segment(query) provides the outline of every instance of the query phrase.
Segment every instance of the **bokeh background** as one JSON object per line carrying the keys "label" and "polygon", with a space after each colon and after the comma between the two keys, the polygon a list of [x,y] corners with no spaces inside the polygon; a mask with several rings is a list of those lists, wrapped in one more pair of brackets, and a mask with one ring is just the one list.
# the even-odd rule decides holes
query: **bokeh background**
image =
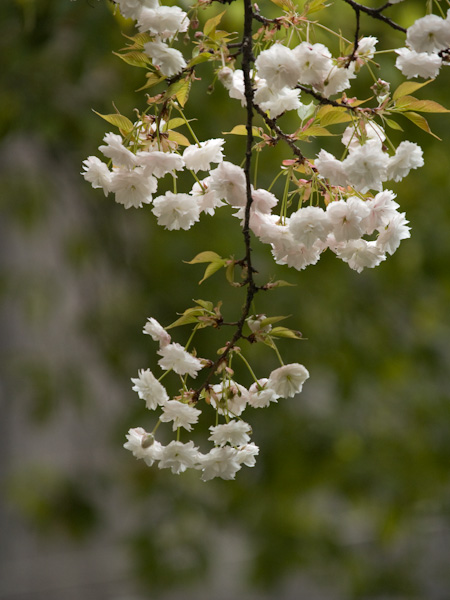
{"label": "bokeh background", "polygon": [[[302,273],[274,265],[267,248],[254,242],[261,282],[273,277],[297,284],[257,298],[257,311],[293,316],[285,324],[302,331],[306,340],[281,342],[283,357],[304,363],[312,374],[301,396],[249,415],[261,453],[256,468],[241,471],[234,482],[201,482],[196,472],[177,477],[140,463],[122,448],[126,431],[135,426],[152,427],[151,418],[131,390],[130,377],[156,363],[155,346],[140,330],[149,315],[167,325],[196,298],[224,301],[224,314],[231,320],[239,313],[242,293],[226,286],[220,273],[198,287],[202,268],[182,263],[204,249],[239,255],[242,244],[237,223],[224,208],[214,219],[207,217],[190,232],[167,232],[158,227],[149,208],[126,211],[80,178],[82,160],[95,152],[109,126],[92,112],[111,113],[111,101],[131,119],[134,107],[143,107],[143,71],[128,66],[111,53],[125,45],[121,32],[133,32],[105,0],[5,0],[0,3],[0,187],[2,199],[0,277],[1,416],[0,421],[0,600],[124,600],[169,599],[447,600],[450,596],[450,202],[450,118],[433,114],[428,120],[442,142],[403,122],[407,138],[423,146],[426,165],[394,188],[412,226],[412,238],[378,268],[358,274],[330,254]],[[188,108],[202,140],[244,121],[239,102],[231,105],[219,85],[208,91],[209,65],[203,65]],[[381,49],[403,46],[403,38],[362,16],[362,33],[378,35]],[[416,95],[449,105],[450,72],[444,68],[441,78]],[[409,0],[389,10],[406,27],[423,14],[425,2]],[[261,377],[277,365],[274,355],[255,347],[247,354]],[[344,34],[352,38],[353,13],[338,1],[329,21],[339,18]],[[267,179],[288,152],[279,147],[262,164]],[[238,163],[243,155],[242,137],[227,138],[227,156]],[[209,332],[199,338],[200,354],[212,354],[224,338],[209,339]],[[235,2],[225,25],[238,30],[240,5]],[[174,335],[183,344],[189,333],[182,327]],[[388,76],[398,84],[402,79],[392,68]]]}

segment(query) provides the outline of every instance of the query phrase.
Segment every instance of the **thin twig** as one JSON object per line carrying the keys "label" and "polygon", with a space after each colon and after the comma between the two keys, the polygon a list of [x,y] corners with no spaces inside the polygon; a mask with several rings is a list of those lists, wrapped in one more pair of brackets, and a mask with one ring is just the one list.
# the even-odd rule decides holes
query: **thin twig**
{"label": "thin twig", "polygon": [[293,152],[302,164],[305,160],[305,158],[293,139],[289,134],[284,133],[281,129],[277,124],[275,119],[270,118],[265,111],[264,111],[257,105],[254,106],[256,112],[261,115],[264,120],[275,133],[278,139],[286,142],[290,147]]}
{"label": "thin twig", "polygon": [[395,22],[391,19],[382,14],[382,11],[390,5],[390,2],[381,7],[376,9],[374,8],[370,8],[353,0],[343,0],[348,4],[356,11],[357,10],[365,13],[375,19],[380,20],[384,22],[394,29],[402,32],[406,34],[406,29]]}

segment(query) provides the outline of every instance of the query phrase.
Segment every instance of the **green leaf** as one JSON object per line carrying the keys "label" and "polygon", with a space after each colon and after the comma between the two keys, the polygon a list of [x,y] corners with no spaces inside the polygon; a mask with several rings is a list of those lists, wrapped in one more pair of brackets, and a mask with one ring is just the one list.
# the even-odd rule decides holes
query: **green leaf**
{"label": "green leaf", "polygon": [[313,1],[306,3],[304,9],[306,12],[306,14],[310,14],[314,12],[317,12],[326,8],[326,4],[324,3],[328,0],[311,0]]}
{"label": "green leaf", "polygon": [[196,264],[200,263],[211,262],[219,260],[222,260],[222,257],[216,253],[212,251],[203,251],[195,256],[191,261],[183,261],[189,264]]}
{"label": "green leaf", "polygon": [[299,331],[295,331],[281,326],[273,328],[270,332],[270,336],[285,338],[296,339],[302,339],[302,335]]}
{"label": "green leaf", "polygon": [[345,108],[340,108],[329,106],[325,106],[320,108],[317,114],[317,116],[320,120],[321,125],[324,127],[335,124],[341,123],[348,122],[352,120]]}
{"label": "green leaf", "polygon": [[222,18],[226,11],[222,11],[222,12],[206,21],[205,25],[203,29],[203,32],[205,36],[209,36],[211,32],[215,30],[217,26],[220,22]]}
{"label": "green leaf", "polygon": [[418,127],[430,134],[438,140],[443,141],[439,137],[432,132],[426,119],[422,116],[417,113],[413,112],[403,112],[401,113]]}
{"label": "green leaf", "polygon": [[93,112],[111,124],[128,133],[132,131],[134,126],[132,122],[126,117],[120,114],[114,113],[116,114],[111,114],[105,115],[101,114],[94,110]]}
{"label": "green leaf", "polygon": [[212,57],[212,54],[208,52],[202,52],[190,60],[186,68],[190,68],[198,64],[209,61]]}
{"label": "green leaf", "polygon": [[[285,319],[289,318],[290,314],[289,316],[280,316],[270,317],[266,318],[261,321],[260,328],[263,328],[267,326]],[[272,333],[272,329],[271,332],[269,333]]]}
{"label": "green leaf", "polygon": [[120,58],[126,63],[130,65],[143,68],[147,68],[147,67],[151,62],[150,58],[145,54],[141,52],[136,51],[132,52],[129,52],[125,54],[122,54],[115,52],[112,53]]}
{"label": "green leaf", "polygon": [[199,284],[203,283],[206,279],[213,275],[213,274],[219,270],[224,267],[227,261],[225,259],[221,259],[221,260],[214,261],[209,264],[204,273],[204,274],[203,278],[199,281]]}
{"label": "green leaf", "polygon": [[403,131],[403,128],[395,121],[394,120],[385,118],[384,121],[387,125],[393,129]]}
{"label": "green leaf", "polygon": [[139,33],[131,37],[124,34],[123,33],[124,37],[132,41],[139,47],[143,47],[145,43],[147,43],[153,40],[154,38],[147,33]]}
{"label": "green leaf", "polygon": [[290,283],[286,281],[282,280],[278,280],[274,282],[270,282],[264,286],[265,288],[269,289],[273,289],[277,287],[284,287],[288,286],[291,287],[295,287],[298,285],[296,284]]}
{"label": "green leaf", "polygon": [[229,283],[234,284],[234,283],[234,282],[235,260],[229,262],[226,269],[226,278]]}
{"label": "green leaf", "polygon": [[186,124],[185,120],[181,118],[173,118],[175,119],[170,119],[165,125],[162,131],[166,131],[175,129],[181,126]]}
{"label": "green leaf", "polygon": [[174,327],[176,327],[187,324],[197,323],[197,319],[195,316],[183,315],[181,317],[168,326],[167,325],[166,329],[170,329]]}
{"label": "green leaf", "polygon": [[[247,134],[247,130],[245,125],[236,125],[231,131],[227,132],[222,132],[223,135],[231,135],[229,134],[246,136]],[[262,138],[260,127],[253,126],[252,131],[254,137]]]}
{"label": "green leaf", "polygon": [[293,0],[271,0],[274,4],[278,6],[283,10],[291,12],[295,12],[296,11],[296,7],[292,1]]}
{"label": "green leaf", "polygon": [[193,301],[206,310],[210,312],[212,312],[214,307],[213,303],[209,301],[205,301],[200,299],[198,299]]}
{"label": "green leaf", "polygon": [[166,77],[161,77],[158,75],[154,73],[147,73],[146,75],[147,79],[147,83],[136,91],[141,91],[145,89],[147,89],[154,86],[163,81],[165,81]]}
{"label": "green leaf", "polygon": [[419,112],[440,113],[446,113],[450,112],[450,111],[443,106],[436,102],[429,100],[420,100],[415,98],[411,96],[402,96],[396,104],[395,108],[399,110],[411,110]]}
{"label": "green leaf", "polygon": [[180,145],[185,146],[190,146],[191,144],[189,140],[182,134],[178,132],[174,131],[170,131],[168,134],[168,139],[175,142]]}
{"label": "green leaf", "polygon": [[298,133],[302,137],[307,137],[311,136],[315,137],[322,136],[332,136],[335,134],[332,134],[329,130],[324,127],[317,125],[313,125]]}
{"label": "green leaf", "polygon": [[190,79],[184,79],[175,82],[169,86],[165,94],[167,98],[174,97],[178,100],[179,103],[183,108],[186,103],[189,93],[191,84]]}
{"label": "green leaf", "polygon": [[432,80],[432,79],[423,83],[409,82],[405,82],[400,85],[395,91],[392,98],[395,100],[415,92],[417,90],[429,84]]}

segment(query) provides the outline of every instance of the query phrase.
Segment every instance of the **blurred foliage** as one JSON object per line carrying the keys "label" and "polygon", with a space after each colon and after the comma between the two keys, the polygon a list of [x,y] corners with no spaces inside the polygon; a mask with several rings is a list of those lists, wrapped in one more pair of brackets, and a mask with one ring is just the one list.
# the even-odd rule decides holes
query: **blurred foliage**
{"label": "blurred foliage", "polygon": [[[96,153],[106,124],[91,112],[110,113],[111,99],[129,118],[145,97],[130,91],[142,86],[142,70],[130,68],[111,53],[124,45],[121,33],[129,27],[106,1],[17,0],[0,4],[0,67],[3,83],[0,99],[1,154],[7,158],[0,170],[7,238],[29,267],[18,269],[15,260],[2,263],[0,297],[24,335],[2,359],[16,397],[25,398],[21,409],[38,428],[52,425],[68,403],[86,420],[95,403],[108,404],[108,396],[95,394],[91,375],[94,368],[123,396],[122,406],[109,429],[108,451],[115,466],[99,475],[108,480],[104,494],[125,493],[128,511],[137,517],[122,540],[129,545],[138,578],[150,591],[204,579],[210,568],[218,568],[215,548],[233,553],[233,544],[223,532],[232,531],[246,548],[242,569],[252,584],[267,589],[290,575],[306,572],[319,586],[326,582],[342,598],[432,598],[434,586],[449,590],[448,568],[435,566],[432,578],[423,574],[429,520],[444,528],[450,525],[449,455],[450,451],[450,257],[449,158],[450,122],[446,116],[432,116],[429,123],[445,142],[439,142],[405,123],[406,137],[423,146],[426,166],[397,186],[398,199],[412,225],[412,237],[378,269],[357,274],[331,255],[301,273],[274,265],[267,248],[255,243],[256,261],[262,282],[273,276],[297,285],[258,296],[256,311],[293,315],[286,325],[302,331],[305,341],[282,341],[283,357],[304,363],[312,374],[301,396],[249,415],[261,453],[256,468],[238,474],[236,482],[200,482],[196,473],[176,477],[139,463],[120,449],[129,426],[151,427],[151,419],[130,389],[129,380],[140,368],[155,367],[154,345],[140,330],[149,315],[167,325],[195,299],[224,300],[224,318],[234,320],[244,299],[240,290],[226,289],[221,272],[198,287],[203,267],[182,264],[207,248],[224,255],[243,251],[239,230],[226,208],[198,224],[192,232],[167,232],[157,227],[151,210],[125,211],[77,177],[84,157]],[[21,513],[45,534],[64,531],[76,539],[108,524],[98,520],[103,494],[86,483],[100,468],[93,461],[89,477],[47,476],[44,464],[31,475],[26,465],[11,482],[11,495]],[[238,103],[230,104],[219,84],[209,91],[209,66],[199,67],[205,78],[193,88],[188,110],[196,119],[201,140],[231,129],[243,113]],[[402,38],[362,15],[362,32],[380,37],[380,49],[403,45]],[[258,376],[277,366],[275,357],[259,347],[247,349]],[[392,7],[392,14],[407,27],[424,9],[420,0]],[[421,95],[448,106],[449,73],[444,74]],[[262,186],[270,180],[271,166],[290,155],[280,146],[261,159]],[[210,355],[226,338],[222,331],[210,342],[209,331],[199,336],[199,355]],[[60,308],[68,276],[75,287],[70,326]],[[65,353],[73,330],[85,341],[91,354],[76,349],[77,360]],[[244,151],[241,137],[227,139],[227,155],[238,163]],[[50,236],[52,255],[44,266],[36,247]],[[239,4],[231,6],[228,26],[239,29]],[[60,220],[67,211],[81,214],[60,231]],[[183,344],[188,332],[178,329],[174,337]],[[349,20],[345,34],[351,39],[353,22]],[[339,1],[332,10],[345,10]]]}

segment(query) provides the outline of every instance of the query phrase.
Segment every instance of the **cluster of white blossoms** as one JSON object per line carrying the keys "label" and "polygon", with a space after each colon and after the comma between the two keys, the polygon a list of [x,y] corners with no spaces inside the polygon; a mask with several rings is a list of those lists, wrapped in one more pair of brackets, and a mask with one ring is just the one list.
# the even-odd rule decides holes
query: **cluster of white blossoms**
{"label": "cluster of white blossoms", "polygon": [[140,32],[147,33],[155,39],[144,44],[144,51],[152,60],[153,65],[158,68],[164,76],[171,77],[179,73],[186,67],[186,63],[181,52],[170,45],[179,33],[183,33],[187,31],[190,22],[186,12],[177,6],[161,6],[157,0],[116,0],[121,12],[124,17],[137,21],[137,25]]}
{"label": "cluster of white blossoms", "polygon": [[[430,14],[417,20],[407,31],[406,43],[407,47],[395,50],[398,55],[396,62],[397,68],[408,78],[420,77],[425,78],[433,78],[437,77],[441,66],[449,63],[443,60],[444,55],[443,51],[447,51],[450,47],[450,9],[448,10],[446,20],[434,14]],[[445,55],[448,59],[448,52]]]}
{"label": "cluster of white blossoms", "polygon": [[[193,312],[171,325],[195,324],[191,338],[184,348],[152,317],[143,329],[159,346],[157,353],[162,375],[157,378],[150,369],[140,370],[132,388],[158,418],[150,433],[139,427],[130,429],[124,446],[137,458],[179,474],[189,469],[201,470],[201,479],[233,479],[243,465],[253,467],[260,449],[251,441],[252,427],[242,419],[243,410],[262,408],[300,393],[309,373],[301,363],[283,364],[274,340],[277,336],[299,339],[301,333],[272,325],[281,317],[249,316],[255,293],[271,285],[257,286],[253,278],[247,225],[262,243],[269,244],[276,263],[300,270],[316,263],[327,248],[357,272],[377,266],[411,234],[408,223],[386,182],[398,182],[424,164],[422,149],[411,141],[402,141],[396,149],[376,120],[401,131],[393,116],[400,112],[424,129],[429,125],[417,112],[447,112],[442,106],[407,95],[426,84],[403,83],[391,96],[388,83],[379,78],[372,87],[379,105],[372,109],[345,93],[339,98],[329,99],[347,90],[360,72],[380,68],[374,61],[378,39],[372,36],[358,38],[360,5],[349,1],[358,18],[353,44],[339,35],[341,56],[336,58],[323,43],[313,43],[316,15],[309,21],[309,13],[326,8],[323,3],[304,3],[302,16],[286,10],[280,19],[264,19],[256,6],[247,1],[247,13],[264,25],[253,37],[247,32],[241,43],[234,43],[234,35],[216,29],[225,11],[206,21],[203,31],[195,31],[191,58],[174,47],[179,33],[187,43],[190,29],[198,29],[198,11],[211,3],[202,0],[186,12],[178,6],[162,6],[158,0],[114,0],[125,18],[135,19],[139,34],[129,38],[133,43],[120,57],[147,69],[147,82],[143,89],[164,85],[164,92],[147,99],[148,107],[134,124],[120,114],[100,116],[119,128],[120,134],[107,132],[99,149],[104,158],[89,156],[83,163],[83,177],[127,209],[150,205],[159,225],[169,230],[189,230],[204,213],[212,216],[219,207],[230,206],[244,227],[246,255],[243,260],[226,259],[207,249],[190,262],[210,262],[202,281],[224,266],[230,285],[247,286],[247,299],[239,321],[224,324],[219,306],[199,300],[200,313]],[[247,120],[229,133],[248,136],[244,168],[225,159],[223,138],[199,141],[184,113],[190,86],[197,79],[196,64],[207,61],[214,62],[215,72],[230,96],[246,107]],[[406,77],[434,78],[450,56],[450,10],[445,18],[430,14],[418,20],[407,31],[405,48],[396,49],[396,65]],[[250,150],[257,151],[284,142],[295,158],[286,160],[268,189],[257,188],[257,161],[250,163]],[[189,347],[196,329],[210,325],[237,327],[216,361],[199,358]],[[259,380],[236,344],[241,340],[266,343],[277,353],[281,366]],[[305,157],[301,144],[316,136],[332,135],[327,126],[344,124],[342,160],[322,148],[314,159]],[[180,439],[193,431],[203,411],[212,414],[208,449]],[[230,359],[238,355],[247,366],[254,382],[246,387],[235,381]],[[284,132],[276,120],[288,111],[297,111],[299,119],[293,133]],[[154,436],[162,423],[167,423],[177,437],[165,445]],[[194,180],[191,189],[177,190],[177,173],[189,171]],[[170,373],[179,383],[173,396],[161,381]],[[379,9],[362,8],[374,17],[400,0],[391,0]],[[279,187],[280,200],[270,189],[284,173],[285,185]],[[195,389],[192,383],[203,369],[209,372]],[[242,282],[234,281],[234,267],[242,268]],[[186,126],[190,139],[174,130]],[[301,94],[308,96],[309,104],[301,103]],[[403,30],[386,16],[386,23]],[[259,119],[264,127],[255,127],[255,119]],[[250,328],[250,336],[243,333],[244,326]],[[242,69],[236,67],[240,55]]]}
{"label": "cluster of white blossoms", "polygon": [[169,191],[160,196],[154,197],[158,187],[158,180],[170,172],[176,178],[176,171],[187,169],[195,172],[209,170],[213,163],[221,163],[223,159],[223,148],[224,140],[220,138],[207,140],[187,147],[182,155],[175,151],[162,151],[158,149],[158,140],[164,136],[164,131],[156,131],[156,121],[151,126],[140,123],[136,124],[138,142],[132,142],[133,150],[137,147],[145,148],[134,152],[125,146],[121,136],[113,133],[107,133],[104,138],[105,144],[99,147],[104,156],[111,159],[112,168],[95,156],[91,156],[83,162],[83,176],[95,188],[102,188],[106,196],[110,192],[115,193],[115,201],[127,208],[140,208],[145,204],[153,204],[153,212],[157,218],[158,224],[170,230],[188,229],[198,220],[202,211],[214,215],[215,208],[223,204],[217,195],[209,193],[207,182],[196,181],[190,193],[174,193]]}
{"label": "cluster of white blossoms", "polygon": [[[253,83],[255,87],[254,102],[263,110],[269,113],[271,117],[275,118],[287,111],[299,109],[302,105],[298,85],[307,85],[327,98],[349,88],[351,79],[356,77],[355,68],[373,58],[377,41],[374,36],[360,38],[354,61],[333,58],[328,48],[320,43],[303,42],[291,49],[278,42],[261,52],[255,62],[255,71],[253,75]],[[231,98],[240,99],[242,106],[246,104],[244,89],[243,72],[239,69],[233,70],[224,66],[219,73],[219,78],[228,91]]]}
{"label": "cluster of white blossoms", "polygon": [[[200,470],[202,480],[207,481],[217,477],[232,480],[243,465],[250,467],[255,465],[259,447],[249,440],[252,432],[250,425],[241,419],[241,415],[246,407],[262,408],[279,399],[292,397],[300,392],[309,374],[303,365],[296,363],[284,365],[276,369],[266,378],[257,380],[247,389],[233,381],[229,368],[224,370],[221,382],[207,388],[202,395],[208,409],[216,414],[216,425],[209,427],[210,435],[208,439],[215,445],[206,453],[202,453],[192,440],[184,443],[180,441],[180,429],[191,432],[201,413],[193,390],[187,387],[187,377],[194,379],[207,361],[202,361],[179,344],[172,342],[169,334],[155,319],[149,318],[144,328],[144,333],[150,335],[154,341],[159,342],[159,366],[165,371],[158,381],[150,369],[140,370],[137,378],[133,378],[134,389],[150,411],[160,410],[159,420],[151,433],[140,427],[130,429],[124,447],[132,452],[136,458],[143,459],[149,467],[157,461],[159,469],[170,468],[173,474],[179,474],[190,468]],[[182,385],[179,395],[171,399],[160,381],[170,370],[180,376]],[[156,440],[154,434],[161,423],[172,423],[172,431],[177,432],[177,439],[165,445]],[[249,321],[256,331],[261,321],[261,317]],[[221,417],[224,422],[219,424]]]}
{"label": "cluster of white blossoms", "polygon": [[[383,149],[384,133],[381,127],[369,121],[362,132],[362,125],[348,126],[341,139],[348,151],[347,159],[340,161],[324,149],[320,151],[314,165],[320,177],[327,180],[328,192],[333,191],[333,200],[329,201],[325,209],[319,206],[303,206],[289,216],[275,214],[271,211],[279,202],[272,193],[261,189],[253,190],[249,224],[254,234],[264,243],[270,244],[276,262],[300,270],[317,263],[322,253],[329,248],[351,268],[359,272],[366,268],[378,266],[386,257],[386,253],[393,254],[399,247],[401,240],[410,237],[410,229],[404,213],[398,212],[399,204],[394,201],[395,195],[391,190],[383,190],[382,183],[387,180],[399,181],[412,170],[423,165],[422,149],[416,144],[405,140],[399,145],[394,155],[390,156]],[[224,161],[222,168],[235,172],[234,189],[238,180],[239,168]],[[240,207],[235,216],[244,219],[244,207],[238,202],[227,199],[234,207]],[[380,191],[374,196],[367,192],[371,190]],[[370,236],[376,239],[364,239],[363,236]]]}

